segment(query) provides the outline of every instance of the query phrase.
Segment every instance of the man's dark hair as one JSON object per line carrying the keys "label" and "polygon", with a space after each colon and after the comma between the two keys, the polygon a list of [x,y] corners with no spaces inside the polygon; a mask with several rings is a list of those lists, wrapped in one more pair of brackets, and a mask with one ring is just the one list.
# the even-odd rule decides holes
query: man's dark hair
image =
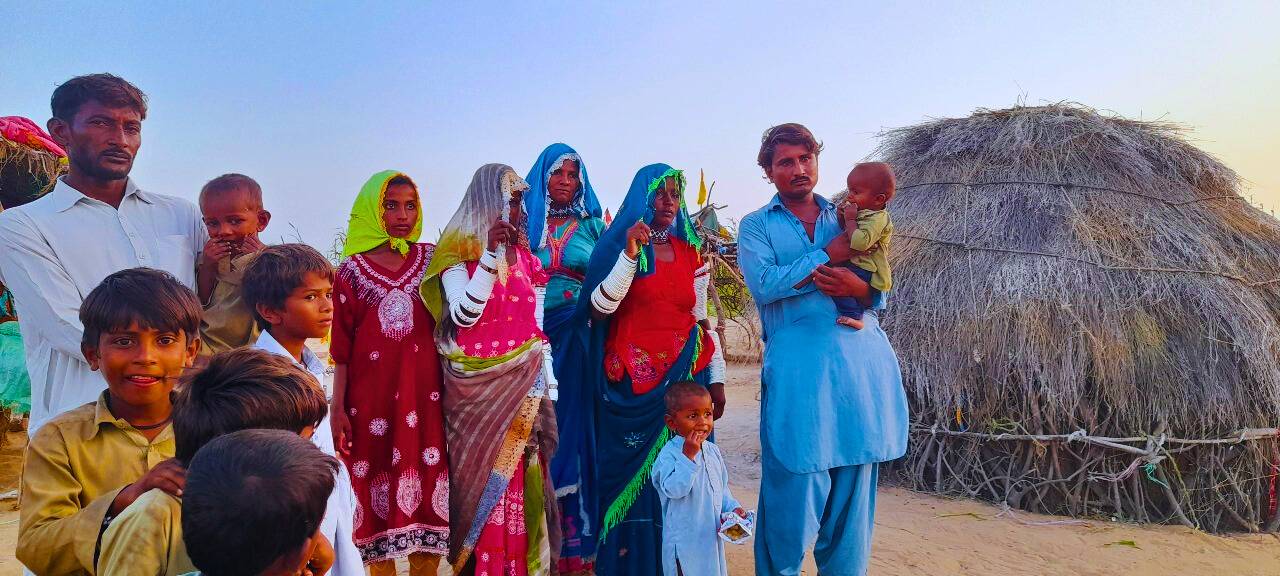
{"label": "man's dark hair", "polygon": [[243,302],[248,306],[263,329],[270,327],[257,311],[259,303],[273,310],[282,309],[288,296],[301,285],[308,273],[315,273],[326,277],[332,281],[334,277],[333,265],[321,254],[313,248],[304,244],[283,244],[268,247],[258,254],[243,275],[241,289]]}
{"label": "man's dark hair", "polygon": [[96,101],[109,107],[128,107],[137,111],[141,118],[145,120],[147,111],[147,99],[145,94],[135,86],[122,78],[108,73],[101,73],[74,77],[56,88],[51,98],[52,116],[70,123],[83,104],[90,101]]}
{"label": "man's dark hair", "polygon": [[234,173],[228,173],[212,179],[202,187],[197,201],[201,206],[209,197],[231,193],[243,190],[247,193],[252,207],[261,210],[263,206],[262,191],[261,186],[252,178],[242,174]]}
{"label": "man's dark hair", "polygon": [[[314,376],[297,366],[290,358],[256,349],[242,348],[215,354],[206,366],[177,392],[173,410],[173,425],[176,444],[176,457],[186,465],[199,449],[214,438],[243,429],[278,429],[298,434],[305,428],[318,426],[328,410],[326,398]],[[317,434],[330,433],[326,430],[315,430]]]}
{"label": "man's dark hair", "polygon": [[822,143],[817,140],[809,129],[799,123],[786,123],[771,127],[764,132],[757,160],[759,166],[767,172],[771,167],[775,150],[779,144],[797,145],[804,146],[807,150],[815,155],[819,155],[823,149]]}
{"label": "man's dark hair", "polygon": [[124,330],[136,322],[141,328],[169,332],[183,331],[188,343],[198,338],[202,314],[202,307],[196,295],[169,273],[151,268],[133,268],[111,274],[89,293],[80,307],[79,318],[83,326],[82,345],[97,348],[101,333]]}
{"label": "man's dark hair", "polygon": [[664,398],[667,414],[674,414],[682,408],[686,399],[694,397],[710,397],[710,393],[705,386],[691,381],[682,381],[671,384],[667,389]]}
{"label": "man's dark hair", "polygon": [[196,454],[187,470],[183,497],[181,522],[184,542],[191,561],[205,576],[258,576],[280,558],[297,551],[316,533],[325,512],[327,500],[334,487],[339,462],[293,432],[253,429],[234,432],[212,440]]}

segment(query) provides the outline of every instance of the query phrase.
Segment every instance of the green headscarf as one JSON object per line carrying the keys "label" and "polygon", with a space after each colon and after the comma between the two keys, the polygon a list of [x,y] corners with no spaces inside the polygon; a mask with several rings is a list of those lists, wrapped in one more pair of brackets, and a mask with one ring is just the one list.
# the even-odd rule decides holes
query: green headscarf
{"label": "green headscarf", "polygon": [[391,247],[402,255],[407,254],[410,243],[416,242],[421,234],[422,224],[422,210],[418,209],[418,218],[408,238],[393,238],[388,235],[383,217],[383,206],[386,189],[390,180],[397,177],[404,177],[418,191],[417,187],[408,176],[401,172],[393,170],[386,170],[375,174],[364,184],[354,203],[350,216],[342,256],[344,258],[371,250],[385,243],[390,243]]}

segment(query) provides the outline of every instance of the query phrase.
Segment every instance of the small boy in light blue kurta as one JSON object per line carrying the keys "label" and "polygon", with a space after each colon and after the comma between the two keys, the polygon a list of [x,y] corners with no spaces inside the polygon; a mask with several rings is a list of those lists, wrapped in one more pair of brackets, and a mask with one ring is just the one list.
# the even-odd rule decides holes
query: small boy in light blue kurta
{"label": "small boy in light blue kurta", "polygon": [[714,422],[711,396],[705,387],[692,382],[679,382],[670,386],[665,394],[666,410],[665,422],[674,435],[658,454],[651,471],[650,477],[660,497],[663,513],[663,532],[662,553],[663,571],[666,576],[727,576],[727,567],[722,540],[719,536],[722,513],[731,511],[741,517],[747,515],[730,493],[726,467],[718,447],[707,439],[711,434]]}

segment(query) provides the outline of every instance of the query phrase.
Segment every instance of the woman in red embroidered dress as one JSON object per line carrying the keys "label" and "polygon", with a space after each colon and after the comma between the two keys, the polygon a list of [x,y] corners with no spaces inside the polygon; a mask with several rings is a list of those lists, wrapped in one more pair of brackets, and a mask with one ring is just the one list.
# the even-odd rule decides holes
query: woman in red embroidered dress
{"label": "woman in red embroidered dress", "polygon": [[419,298],[418,288],[435,246],[415,243],[422,229],[418,190],[410,179],[396,171],[377,173],[363,188],[353,208],[344,251],[345,261],[340,265],[335,286],[335,319],[330,353],[337,365],[332,412],[334,442],[348,467],[357,499],[354,523],[355,542],[374,576],[395,574],[394,558],[409,557],[412,576],[435,574],[439,561],[449,550],[449,484],[441,396],[441,368],[434,340],[434,321]]}

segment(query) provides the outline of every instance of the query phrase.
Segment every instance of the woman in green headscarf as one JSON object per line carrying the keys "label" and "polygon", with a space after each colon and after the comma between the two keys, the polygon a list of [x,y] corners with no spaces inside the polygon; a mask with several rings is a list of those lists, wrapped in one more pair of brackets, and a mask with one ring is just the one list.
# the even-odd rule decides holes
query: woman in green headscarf
{"label": "woman in green headscarf", "polygon": [[435,246],[416,243],[422,227],[419,190],[409,177],[393,170],[376,173],[363,187],[353,206],[340,267],[335,280],[331,356],[336,364],[331,419],[335,445],[348,468],[356,498],[353,537],[372,575],[395,574],[394,559],[408,556],[411,575],[435,574],[440,558],[449,552],[449,485],[441,397],[441,367],[434,340],[435,323],[417,292]]}

